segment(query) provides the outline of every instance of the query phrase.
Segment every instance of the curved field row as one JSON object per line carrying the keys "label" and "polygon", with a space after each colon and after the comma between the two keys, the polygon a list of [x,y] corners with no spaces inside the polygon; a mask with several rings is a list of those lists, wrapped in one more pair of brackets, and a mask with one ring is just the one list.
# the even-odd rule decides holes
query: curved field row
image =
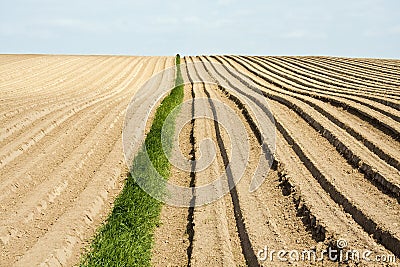
{"label": "curved field row", "polygon": [[[390,101],[386,99],[375,96],[370,96],[365,93],[355,91],[341,88],[330,87],[322,84],[315,84],[315,82],[311,80],[311,81],[306,77],[294,74],[293,73],[275,65],[258,60],[251,59],[249,60],[262,67],[264,71],[276,77],[280,80],[288,83],[302,89],[306,89],[313,92],[318,93],[324,94],[330,96],[334,96],[352,100],[377,110],[383,113],[388,114],[391,116],[394,111],[400,109],[400,104],[396,103],[396,100]],[[393,119],[400,120],[398,116],[393,115]]]}
{"label": "curved field row", "polygon": [[[70,77],[68,75],[74,72],[78,73],[79,69],[81,72],[86,69],[86,66],[83,66],[83,62],[87,62],[87,66],[94,66],[98,65],[101,58],[85,58],[81,60],[72,58],[72,59],[61,60],[55,64],[44,67],[39,71],[33,73],[28,77],[22,77],[14,79],[8,83],[2,83],[1,89],[6,92],[9,91],[10,93],[9,100],[17,100],[23,96],[23,90],[29,86],[31,90],[33,90],[39,93],[48,93],[48,88],[54,86],[55,86],[59,83],[64,83],[69,81]],[[26,83],[26,79],[30,79],[30,83],[28,86]],[[60,73],[65,76],[60,77]],[[108,58],[109,61],[113,59]]]}
{"label": "curved field row", "polygon": [[[107,69],[99,71],[93,67],[90,72],[82,72],[82,74],[77,76],[81,78],[78,84],[76,80],[71,78],[69,81],[54,87],[54,90],[64,91],[63,92],[54,97],[50,97],[52,93],[47,91],[45,94],[36,94],[30,99],[24,99],[19,104],[16,100],[15,103],[9,103],[10,110],[5,112],[4,118],[2,122],[5,126],[2,133],[0,135],[1,136],[0,140],[4,140],[5,136],[11,135],[23,125],[31,123],[51,114],[66,107],[70,107],[74,105],[78,102],[87,101],[92,98],[93,99],[107,92],[109,87],[112,87],[119,79],[123,79],[129,72],[121,71],[124,69],[116,65],[112,65],[112,71],[107,71]],[[127,71],[129,70],[128,65],[122,65]],[[45,98],[47,100],[41,101],[36,101],[38,98],[41,99]],[[130,65],[137,64],[135,61],[131,61]],[[84,94],[86,98],[83,98],[78,94]],[[99,68],[103,67],[103,64],[98,64]],[[63,84],[67,89],[63,90]],[[27,104],[28,101],[33,104]],[[60,104],[60,100],[62,100],[62,104]],[[3,109],[7,110],[8,107]]]}
{"label": "curved field row", "polygon": [[318,88],[323,88],[327,91],[342,93],[346,95],[361,97],[393,108],[397,110],[400,109],[400,102],[397,96],[390,96],[386,93],[379,93],[364,87],[355,87],[351,88],[346,86],[339,86],[331,81],[326,79],[319,78],[317,74],[310,73],[293,66],[289,67],[284,64],[277,63],[272,59],[265,59],[264,57],[263,61],[268,62],[274,64],[280,68],[286,74],[288,74],[298,79],[301,83],[305,81],[310,82],[309,87],[312,85],[318,86]]}
{"label": "curved field row", "polygon": [[262,67],[258,65],[241,58],[235,59],[250,72],[263,79],[265,83],[274,85],[288,91],[298,94],[312,97],[331,104],[332,105],[338,106],[369,122],[376,128],[398,140],[400,133],[400,129],[398,122],[373,109],[369,106],[365,106],[359,102],[352,101],[350,97],[344,98],[339,94],[336,96],[332,96],[321,93],[316,93],[306,87],[300,86],[294,83],[288,82],[276,75],[272,75],[268,72],[264,71]]}
{"label": "curved field row", "polygon": [[12,54],[5,54],[1,55],[1,57],[2,59],[0,63],[0,67],[6,66],[10,66],[13,64],[11,63],[16,63],[20,65],[23,61],[33,58],[39,57],[42,55],[26,55],[20,54],[22,55]]}
{"label": "curved field row", "polygon": [[[290,247],[299,249],[316,246],[317,243],[296,214],[297,210],[291,198],[285,195],[280,185],[278,170],[271,171],[262,186],[256,194],[251,194],[248,189],[259,158],[264,156],[256,136],[260,133],[251,131],[251,125],[244,115],[239,116],[248,131],[251,154],[246,172],[239,184],[220,200],[201,207],[189,208],[187,213],[171,213],[162,212],[162,224],[155,234],[156,244],[153,253],[153,265],[162,267],[166,262],[175,265],[203,266],[207,265],[220,266],[225,265],[232,266],[245,265],[254,266],[258,265],[256,254],[258,250],[263,248],[267,244],[275,248]],[[212,166],[203,171],[196,173],[191,185],[200,185],[212,181],[222,173],[229,163],[229,155],[232,147],[237,146],[239,137],[234,134],[228,135],[215,123],[208,120],[194,119],[193,127],[195,154],[195,158],[200,157],[212,158],[212,150],[208,147],[197,147],[204,138],[212,138],[217,149],[217,154]],[[189,65],[187,72],[189,84],[186,88],[186,94],[192,96],[194,105],[194,117],[198,114],[213,114],[215,121],[225,115],[213,105],[213,100],[223,101],[240,114],[242,110],[222,91],[215,85],[198,82],[200,80],[208,80],[216,78],[212,70],[206,67],[201,68]],[[179,219],[188,216],[188,246],[187,250],[176,250],[182,240],[181,232],[175,230],[184,228],[185,220]],[[207,106],[196,104],[197,99],[205,98],[210,102]],[[200,61],[196,58],[185,57],[185,62]],[[228,170],[226,180],[235,179]],[[174,174],[186,181],[190,180],[188,173],[185,179],[180,175]],[[163,221],[168,218],[174,218],[175,222]],[[171,208],[165,207],[169,212]]]}
{"label": "curved field row", "polygon": [[387,64],[386,65],[385,60],[377,59],[372,59],[354,58],[350,58],[330,57],[318,57],[318,59],[332,59],[332,61],[340,62],[344,62],[356,67],[357,66],[365,67],[366,66],[368,68],[377,70],[381,69],[385,70],[385,67],[388,71],[392,70],[397,71],[397,69],[399,69],[398,65],[395,63],[399,61],[397,60],[393,60],[393,64]]}
{"label": "curved field row", "polygon": [[62,56],[54,56],[50,58],[43,56],[44,57],[35,58],[28,60],[24,60],[24,64],[15,64],[3,66],[3,70],[0,75],[1,75],[2,81],[7,82],[13,81],[16,79],[26,76],[28,77],[37,73],[35,72],[42,72],[45,67],[55,63],[58,64],[64,64],[77,59],[78,58],[70,58],[66,60],[66,58]]}
{"label": "curved field row", "polygon": [[[71,112],[75,112],[79,111],[76,108],[71,111],[71,107],[74,107],[74,105],[81,106],[91,104],[89,103],[93,101],[97,101],[102,98],[103,95],[100,89],[94,92],[86,93],[84,99],[79,95],[75,95],[73,94],[64,96],[63,102],[54,105],[53,110],[50,109],[50,112],[42,106],[39,106],[40,112],[33,113],[32,107],[29,113],[36,116],[31,117],[32,121],[26,117],[27,113],[18,114],[19,116],[14,116],[10,119],[13,123],[17,122],[17,124],[13,124],[14,127],[8,128],[6,123],[3,122],[6,126],[4,130],[7,135],[13,134],[15,138],[15,126],[19,126],[20,130],[26,124],[30,126],[35,121],[39,120],[45,116],[53,123],[57,121],[56,117],[51,116],[53,112],[57,111],[59,112],[54,115],[58,116],[62,115],[66,113],[66,111]],[[21,122],[18,117],[24,118],[26,120]],[[43,125],[49,122],[44,121],[39,122]],[[85,92],[85,90],[79,90],[80,94]],[[102,84],[106,87],[108,86],[107,82]],[[26,134],[32,134],[30,131]],[[97,87],[89,87],[93,89]],[[14,141],[12,145],[16,145]],[[57,97],[55,101],[59,100]],[[28,123],[27,124],[26,119],[28,119]],[[83,82],[82,85],[86,85]],[[70,102],[70,98],[73,100]],[[43,112],[45,114],[39,114]],[[44,127],[39,125],[39,127]],[[2,137],[4,138],[4,133]],[[58,89],[57,87],[54,89]],[[107,95],[108,93],[104,94]],[[21,141],[25,142],[24,140]]]}
{"label": "curved field row", "polygon": [[[393,227],[399,219],[399,209],[397,201],[400,177],[398,171],[391,171],[391,167],[379,160],[370,164],[370,170],[375,169],[380,163],[382,169],[369,178],[367,176],[372,174],[356,164],[352,164],[352,157],[366,164],[375,157],[361,143],[357,144],[357,140],[351,141],[352,136],[339,137],[344,131],[339,128],[329,130],[322,120],[329,121],[299,101],[286,95],[281,96],[268,90],[267,86],[261,89],[265,91],[265,96],[269,98],[269,102],[277,123],[278,130],[290,144],[320,185],[336,203],[343,206],[346,212],[350,213],[363,229],[385,245],[389,249],[398,255],[399,239],[398,227]],[[374,180],[385,171],[390,171],[387,175],[387,179],[394,179],[392,185],[376,185]],[[225,73],[220,76],[232,82],[235,78],[244,83],[251,89],[251,81],[240,80],[240,78]],[[354,149],[360,148],[359,153],[366,153],[364,157],[359,155],[350,149],[352,145],[349,141],[354,142]],[[350,179],[353,185],[349,188],[347,184]],[[325,164],[328,159],[329,165]]]}
{"label": "curved field row", "polygon": [[[14,67],[24,67],[25,64],[30,64],[35,66],[34,61],[39,61],[36,63],[42,62],[43,59],[43,55],[1,55],[2,59],[4,59],[0,65],[1,66],[1,70],[7,70],[7,68],[11,66]],[[42,57],[42,59],[38,59],[38,57]]]}
{"label": "curved field row", "polygon": [[[273,85],[265,86],[264,84],[264,80],[256,75],[258,73],[249,73],[247,75],[251,81],[261,88],[284,98],[287,97],[295,99],[308,105],[325,117],[325,120],[331,120],[327,123],[332,123],[336,125],[336,127],[341,128],[358,141],[363,143],[367,148],[390,165],[400,171],[400,165],[398,159],[400,155],[397,151],[393,151],[393,146],[397,146],[400,144],[394,139],[370,125],[369,125],[356,116],[347,112],[343,112],[343,110],[312,97],[294,93]],[[241,69],[242,73],[248,70],[243,65],[237,64],[233,67]],[[348,122],[354,122],[354,125],[360,125],[364,124],[362,128],[356,128]],[[233,62],[227,60],[222,62],[231,66]],[[347,140],[350,137],[343,137]],[[369,158],[368,153],[366,158]]]}
{"label": "curved field row", "polygon": [[[86,101],[97,98],[99,96],[105,94],[122,79],[126,78],[130,74],[132,66],[138,64],[135,60],[131,60],[132,63],[120,65],[110,64],[111,71],[102,68],[105,64],[97,64],[97,71],[95,65],[88,71],[81,72],[77,77],[80,78],[79,83],[74,77],[53,88],[54,90],[62,92],[52,97],[51,89],[41,94],[36,94],[30,99],[23,99],[19,104],[17,101],[9,103],[10,110],[5,112],[4,118],[2,122],[5,126],[0,136],[2,141],[5,137],[10,135],[21,129],[24,124],[29,124],[42,119],[45,116],[49,116],[54,113],[61,110],[75,105],[79,102]],[[84,94],[86,98],[83,98],[78,94]],[[36,99],[46,99],[41,101]],[[13,105],[16,108],[12,109]]]}
{"label": "curved field row", "polygon": [[[191,171],[184,171],[172,166],[170,181],[183,186],[202,186],[221,176],[224,184],[232,185],[238,174],[232,153],[247,137],[250,154],[239,153],[237,157],[246,167],[242,180],[225,195],[216,201],[203,206],[191,208],[177,208],[165,205],[161,210],[160,223],[154,233],[154,244],[151,264],[158,266],[238,266],[279,265],[276,256],[274,261],[260,259],[259,251],[267,247],[273,250],[310,250],[318,252],[337,248],[336,240],[345,239],[348,243],[347,249],[370,250],[373,255],[400,255],[400,137],[399,88],[400,74],[399,61],[391,60],[306,57],[201,56],[184,58],[185,65],[181,71],[185,82],[184,99],[191,103],[191,110],[181,111],[190,119],[179,134],[177,148],[188,159],[211,160],[211,165],[204,169],[192,162]],[[0,266],[70,266],[79,264],[79,259],[101,223],[105,220],[116,196],[121,190],[128,171],[123,157],[121,136],[126,107],[134,94],[153,75],[174,65],[174,57],[162,57],[3,55],[0,59],[0,168]],[[274,120],[275,126],[267,129],[268,135],[276,133],[275,158],[268,157],[271,147],[263,137],[265,129]],[[255,192],[249,191],[254,173],[263,172],[264,181]],[[223,120],[232,121],[232,127],[242,125],[247,133],[246,137],[219,124]],[[161,75],[152,81],[154,86],[171,85],[175,77]],[[326,259],[312,266],[336,266],[340,264]],[[273,167],[266,173],[259,167],[270,163]],[[239,121],[235,121],[227,115],[232,111]],[[191,202],[201,201],[195,193]],[[220,186],[216,183],[212,190],[219,192]],[[301,262],[289,261],[295,266],[302,266]],[[218,106],[216,100],[227,105],[223,108]],[[207,113],[211,119],[203,119]],[[149,98],[150,92],[141,99]]]}
{"label": "curved field row", "polygon": [[[310,122],[317,131],[322,132],[331,138],[332,145],[339,151],[344,153],[344,157],[356,167],[358,167],[364,172],[370,180],[377,181],[397,197],[399,197],[399,189],[400,180],[397,176],[400,169],[398,151],[393,151],[393,145],[398,146],[397,141],[388,139],[388,146],[385,147],[385,143],[381,141],[382,139],[374,139],[369,137],[370,133],[369,131],[362,132],[349,125],[346,120],[341,120],[336,118],[338,112],[334,113],[332,109],[327,109],[326,105],[321,105],[322,103],[306,97],[301,97],[297,95],[288,93],[283,90],[278,88],[264,87],[269,97],[277,98],[282,101],[290,100],[289,104],[299,112],[301,116]],[[256,79],[252,79],[252,81],[262,86]],[[369,148],[370,152],[364,152],[365,148]],[[388,167],[387,164],[391,165],[395,168]],[[338,134],[333,133],[338,130]],[[377,147],[385,148],[383,149]]]}
{"label": "curved field row", "polygon": [[[66,56],[56,64],[43,65],[43,69],[38,69],[23,85],[23,78],[14,85],[20,91],[25,90],[25,97],[17,106],[29,105],[33,101],[44,102],[30,108],[36,108],[36,112],[26,110],[8,118],[0,148],[1,161],[0,174],[1,197],[0,228],[1,265],[25,266],[30,265],[72,265],[78,262],[86,241],[91,239],[96,229],[104,219],[110,209],[113,200],[120,190],[127,171],[123,157],[121,143],[121,134],[125,110],[131,98],[141,85],[152,75],[174,64],[172,57],[84,57]],[[29,90],[30,82],[40,90],[36,93]],[[54,86],[50,82],[62,79],[67,79]],[[53,73],[47,80],[46,72]],[[13,108],[10,102],[4,108]],[[72,60],[74,64],[61,64]],[[52,71],[51,66],[55,67],[58,71]]]}
{"label": "curved field row", "polygon": [[[329,63],[332,63],[330,62],[323,63],[325,62],[314,60],[308,60],[301,57],[278,57],[278,59],[283,60],[290,62],[294,64],[301,64],[301,66],[311,71],[316,72],[330,76],[342,80],[361,82],[370,82],[370,83],[382,86],[387,85],[396,87],[400,86],[400,81],[390,79],[384,75],[379,76],[375,74],[370,74],[366,72],[356,71],[342,67],[338,67]],[[396,90],[386,90],[389,92],[396,92]]]}
{"label": "curved field row", "polygon": [[358,90],[364,92],[366,92],[381,96],[395,99],[399,96],[397,90],[400,84],[378,83],[373,80],[365,81],[365,75],[362,80],[355,77],[347,78],[344,74],[339,74],[335,71],[330,71],[323,68],[319,68],[314,65],[308,64],[304,62],[300,62],[295,58],[284,58],[264,57],[261,59],[272,61],[290,70],[294,71],[300,75],[304,75],[310,78],[326,84],[326,86],[332,85],[333,86],[346,88]]}
{"label": "curved field row", "polygon": [[[17,115],[21,115],[25,112],[40,110],[45,106],[58,102],[58,98],[62,99],[69,96],[69,94],[76,95],[74,92],[76,88],[79,84],[75,78],[83,77],[80,81],[83,87],[82,90],[86,90],[87,86],[91,83],[86,83],[88,79],[91,75],[95,75],[100,78],[103,71],[97,74],[96,69],[94,64],[92,68],[93,72],[75,70],[72,74],[71,78],[64,81],[60,80],[58,84],[54,85],[51,87],[45,82],[44,83],[37,79],[30,81],[29,85],[32,89],[37,88],[46,89],[42,92],[38,92],[34,94],[28,100],[24,97],[19,96],[15,96],[9,99],[3,101],[5,106],[1,119],[2,121],[11,120]],[[51,97],[52,93],[49,88],[53,88],[59,92],[56,96]],[[97,66],[101,66],[104,64],[97,64]],[[65,83],[68,86],[63,87]],[[89,82],[97,82],[96,80]],[[35,101],[41,99],[41,101]]]}
{"label": "curved field row", "polygon": [[383,68],[374,69],[376,68],[370,68],[370,66],[362,64],[355,64],[350,60],[346,60],[348,59],[342,60],[334,59],[330,60],[330,58],[321,57],[321,58],[314,59],[312,58],[307,60],[309,60],[319,62],[329,65],[337,66],[345,70],[348,70],[353,71],[357,73],[371,75],[375,76],[380,79],[382,78],[385,79],[389,79],[395,81],[393,82],[398,82],[398,72],[396,71],[391,72],[386,70],[383,66]]}
{"label": "curved field row", "polygon": [[[292,90],[264,75],[262,68],[243,57],[222,56],[218,57],[185,57],[186,62],[202,62],[201,66],[188,66],[187,74],[186,98],[192,97],[192,118],[202,109],[211,109],[217,121],[219,115],[210,99],[222,101],[235,109],[250,136],[253,154],[247,163],[250,173],[260,154],[259,125],[268,122],[256,121],[252,113],[254,109],[244,103],[252,103],[264,110],[271,110],[277,126],[277,148],[274,166],[269,172],[263,185],[255,192],[249,194],[248,187],[252,176],[247,176],[223,199],[203,207],[190,208],[185,212],[168,207],[163,208],[160,227],[155,232],[155,244],[152,263],[159,267],[167,262],[176,265],[200,266],[209,265],[254,265],[265,264],[254,255],[265,246],[278,249],[307,249],[311,247],[323,248],[334,246],[334,241],[342,237],[349,242],[350,248],[357,249],[369,248],[374,254],[399,255],[400,233],[396,225],[400,218],[400,157],[398,140],[384,131],[373,120],[365,120],[361,113],[350,112],[310,94]],[[186,153],[195,157],[209,157],[207,146],[199,152],[197,146],[205,137],[212,138],[217,145],[216,166],[203,173],[182,174],[180,170],[172,175],[172,179],[184,181],[191,186],[210,182],[210,177],[216,177],[229,161],[229,151],[238,139],[232,133],[227,140],[216,123],[204,122],[200,119],[192,119],[192,130],[187,130],[183,137],[192,142],[192,155],[187,146]],[[210,106],[196,106],[197,98],[209,98]],[[358,106],[363,113],[375,112]],[[214,80],[215,85],[202,82]],[[268,104],[263,104],[262,99],[268,99]],[[209,63],[222,63],[220,67]],[[324,267],[330,262],[322,262]],[[363,127],[355,127],[361,123]]]}
{"label": "curved field row", "polygon": [[398,61],[394,60],[393,63],[395,64],[386,64],[386,62],[384,60],[383,62],[380,60],[376,61],[366,60],[354,58],[344,58],[344,61],[348,62],[352,62],[355,65],[360,65],[358,66],[366,65],[370,67],[368,68],[380,69],[384,69],[397,71],[400,70],[400,66],[398,65]]}

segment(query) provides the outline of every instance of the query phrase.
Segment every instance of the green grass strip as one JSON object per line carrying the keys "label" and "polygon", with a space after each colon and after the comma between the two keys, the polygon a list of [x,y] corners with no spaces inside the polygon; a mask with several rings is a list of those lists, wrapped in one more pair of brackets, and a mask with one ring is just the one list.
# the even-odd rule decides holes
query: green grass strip
{"label": "green grass strip", "polygon": [[[153,175],[148,167],[143,148],[134,159],[132,172],[127,178],[126,183],[121,193],[115,201],[113,210],[107,221],[100,229],[91,246],[91,250],[82,259],[81,266],[151,266],[151,251],[153,243],[153,235],[155,227],[159,224],[159,219],[162,203],[153,198],[140,188],[135,181],[135,178],[146,179],[152,179]],[[180,57],[178,53],[176,57],[177,76],[176,74],[175,86],[168,96],[165,97],[157,109],[151,128],[145,140],[145,145],[150,159],[155,169],[167,180],[170,175],[170,165],[167,157],[162,150],[161,137],[161,132],[163,124],[169,113],[183,101],[184,92],[183,85],[179,85],[183,81],[180,68]],[[174,125],[166,125],[167,129],[167,136],[171,141],[165,152],[169,154],[171,150],[174,131]]]}

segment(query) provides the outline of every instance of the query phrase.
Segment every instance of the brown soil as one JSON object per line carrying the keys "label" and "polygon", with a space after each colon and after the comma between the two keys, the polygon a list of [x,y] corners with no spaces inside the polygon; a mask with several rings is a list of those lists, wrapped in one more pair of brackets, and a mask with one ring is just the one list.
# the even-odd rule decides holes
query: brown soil
{"label": "brown soil", "polygon": [[0,117],[1,128],[0,137],[0,230],[1,266],[37,266],[42,264],[70,266],[78,263],[82,252],[110,211],[113,201],[120,191],[127,172],[122,151],[121,134],[126,107],[136,91],[151,75],[174,63],[173,57],[117,57],[95,56],[17,56],[12,62],[8,55],[4,63],[0,56],[0,86],[2,94]]}
{"label": "brown soil", "polygon": [[[247,109],[235,100],[242,92],[228,93],[217,86],[200,84],[193,85],[196,98],[207,97],[220,100],[234,108],[250,134],[251,154],[244,177],[231,193],[211,204],[194,209],[192,239],[184,231],[188,216],[183,209],[179,209],[181,218],[175,217],[174,230],[168,235],[169,241],[178,239],[182,250],[165,246],[163,251],[164,261],[157,262],[159,266],[173,262],[172,266],[205,266],[256,265],[260,264],[282,266],[282,262],[253,262],[254,255],[266,246],[276,249],[321,250],[334,246],[337,239],[346,239],[349,249],[370,250],[376,255],[398,255],[397,245],[399,238],[397,223],[399,219],[398,188],[400,179],[397,162],[399,155],[395,147],[399,147],[398,140],[375,121],[364,115],[376,114],[396,132],[400,124],[393,121],[394,116],[386,116],[385,112],[390,110],[396,117],[395,106],[375,105],[380,109],[372,109],[368,106],[374,99],[365,100],[366,106],[359,102],[351,102],[350,97],[339,99],[336,94],[327,93],[322,100],[313,94],[302,94],[305,89],[297,85],[288,83],[290,90],[262,78],[268,71],[244,58],[223,57],[217,58],[203,57],[198,58],[185,58],[186,62],[199,61],[225,62],[226,66],[236,68],[261,85],[266,97],[277,124],[277,138],[276,167],[269,171],[265,181],[257,191],[250,193],[248,188],[261,152],[250,118],[242,114],[240,109]],[[211,137],[216,144],[221,138],[225,152],[218,146],[216,161],[205,171],[206,175],[196,172],[196,184],[208,181],[221,172],[224,153],[229,155],[230,147],[235,145],[235,139],[221,132],[218,137],[216,126],[201,120],[194,120],[195,147],[201,138]],[[195,79],[209,75],[223,84],[225,80],[247,83],[225,71],[202,68],[189,70],[189,76]],[[338,74],[327,73],[331,76],[317,76],[316,93],[322,81],[349,88],[340,92],[345,95],[347,90],[356,90],[357,86],[346,79],[337,79]],[[283,63],[276,58],[268,58],[269,62],[280,65],[269,77],[276,82],[284,81],[272,77],[276,71],[282,71],[285,78],[290,72],[288,63]],[[386,93],[383,81],[370,86],[365,95],[372,95],[376,89],[376,102],[386,95],[379,93],[380,88]],[[325,259],[321,262],[290,262],[296,266],[307,266],[311,265],[332,266],[338,265]],[[312,72],[302,72],[296,67],[296,77],[300,82],[299,74],[306,75],[307,82],[313,82]],[[393,89],[387,97],[392,103],[396,103],[399,91]],[[168,261],[168,251],[174,251],[172,255],[179,255],[176,261]],[[354,112],[348,111],[345,105],[352,105]],[[186,173],[185,181],[189,181],[190,173]],[[253,73],[242,67],[253,68]],[[369,266],[364,261],[359,266]],[[361,82],[368,87],[368,80]],[[388,263],[376,264],[383,267]],[[355,100],[362,99],[362,93]],[[347,262],[350,267],[355,262]],[[202,108],[213,109],[209,106]],[[238,205],[240,210],[238,219]]]}
{"label": "brown soil", "polygon": [[[266,247],[275,250],[322,250],[334,246],[337,239],[345,239],[349,249],[370,250],[374,255],[400,255],[400,60],[354,59],[319,57],[266,57],[214,56],[210,57],[184,57],[185,62],[222,63],[224,67],[215,69],[207,65],[188,68],[183,74],[189,84],[185,86],[185,99],[194,103],[193,115],[205,113],[220,117],[225,113],[215,107],[209,99],[219,100],[232,109],[248,133],[250,156],[240,155],[248,164],[241,181],[229,192],[217,201],[195,208],[180,208],[164,205],[160,214],[161,224],[155,229],[152,266],[282,266],[288,263],[292,266],[338,266],[332,261],[313,262],[264,260],[257,258],[258,252]],[[0,55],[0,266],[70,266],[78,264],[80,257],[111,209],[115,198],[121,190],[127,171],[123,157],[121,136],[126,107],[138,88],[152,75],[174,64],[174,57],[65,56],[27,55]],[[210,167],[196,172],[184,171],[172,166],[171,183],[186,186],[207,184],[223,174],[226,180],[231,178],[225,170],[240,139],[237,133],[230,133],[212,120],[195,118],[183,127],[176,145],[186,159],[211,159]],[[263,152],[260,146],[258,125],[250,108],[241,99],[254,95],[255,89],[262,90],[255,98],[266,100],[276,122],[276,149],[274,167],[265,174],[265,182],[254,192],[249,192],[249,186]],[[206,77],[212,77],[219,85],[189,82]],[[340,266],[371,266],[365,263],[347,262]],[[200,98],[206,98],[209,104],[195,105]],[[159,83],[172,83],[172,77],[164,77]],[[372,266],[396,266],[392,264],[373,262]],[[208,137],[213,142],[200,147],[200,143]],[[240,77],[228,68],[233,68],[246,75]],[[231,90],[223,89],[228,84]]]}

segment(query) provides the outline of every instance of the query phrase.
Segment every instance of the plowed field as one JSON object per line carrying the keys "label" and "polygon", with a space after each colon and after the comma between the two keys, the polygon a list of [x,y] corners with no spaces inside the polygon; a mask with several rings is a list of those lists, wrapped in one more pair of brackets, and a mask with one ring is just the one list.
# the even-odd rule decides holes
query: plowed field
{"label": "plowed field", "polygon": [[[275,253],[273,261],[261,258],[260,250],[320,250],[337,247],[337,240],[346,240],[346,249],[371,251],[370,259],[377,261],[376,256],[400,256],[400,60],[317,57],[206,56],[183,58],[182,63],[191,63],[183,71],[185,86],[185,100],[192,101],[192,117],[209,112],[215,120],[193,119],[180,134],[179,145],[186,158],[213,158],[209,168],[188,174],[172,167],[170,181],[185,186],[197,186],[211,182],[223,172],[231,183],[229,165],[232,147],[236,147],[241,137],[228,133],[216,122],[223,114],[210,100],[221,101],[234,111],[246,129],[251,151],[242,180],[225,196],[207,205],[193,208],[177,208],[166,205],[162,208],[160,225],[155,231],[152,264],[158,266],[256,266],[260,264],[282,266]],[[127,106],[142,84],[155,74],[174,65],[174,57],[82,56],[0,55],[0,266],[60,266],[78,265],[82,253],[111,210],[113,201],[121,190],[128,171],[123,156],[121,135]],[[264,152],[261,146],[259,126],[250,107],[243,102],[244,98],[272,112],[276,127],[276,148],[274,164],[260,187],[254,192],[248,191],[252,176]],[[293,266],[335,266],[339,264],[325,259],[321,261],[311,262],[291,261]],[[200,141],[208,137],[215,145],[200,147]],[[195,104],[201,98],[209,100],[207,105]],[[196,82],[200,80],[214,80],[215,84]],[[223,64],[217,69],[211,63]],[[373,262],[379,266],[387,263]]]}

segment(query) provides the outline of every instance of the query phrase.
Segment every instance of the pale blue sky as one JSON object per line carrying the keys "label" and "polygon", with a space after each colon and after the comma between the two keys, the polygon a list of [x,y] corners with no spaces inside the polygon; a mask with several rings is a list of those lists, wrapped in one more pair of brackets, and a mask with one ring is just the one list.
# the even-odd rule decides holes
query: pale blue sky
{"label": "pale blue sky", "polygon": [[179,52],[184,55],[209,54],[282,55],[330,55],[335,56],[400,58],[400,0],[338,0],[334,1],[314,0],[247,1],[241,0],[205,0],[201,1],[187,0],[171,1],[91,0],[66,0],[62,1],[44,0],[0,0],[0,53],[108,54],[149,55],[172,55]]}

